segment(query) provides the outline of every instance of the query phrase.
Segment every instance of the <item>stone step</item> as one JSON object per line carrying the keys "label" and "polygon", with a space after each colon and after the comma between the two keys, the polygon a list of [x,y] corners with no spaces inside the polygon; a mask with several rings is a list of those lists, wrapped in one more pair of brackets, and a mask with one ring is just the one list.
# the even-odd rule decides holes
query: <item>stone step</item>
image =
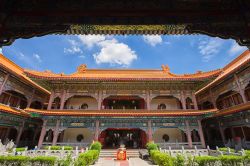
{"label": "stone step", "polygon": [[[115,158],[116,156],[117,150],[112,150],[114,149],[108,150],[110,149],[103,149],[105,150],[101,150],[99,157],[102,158],[108,158],[106,157]],[[131,158],[135,158],[139,157],[139,150],[128,150],[126,151],[127,153],[127,157]]]}

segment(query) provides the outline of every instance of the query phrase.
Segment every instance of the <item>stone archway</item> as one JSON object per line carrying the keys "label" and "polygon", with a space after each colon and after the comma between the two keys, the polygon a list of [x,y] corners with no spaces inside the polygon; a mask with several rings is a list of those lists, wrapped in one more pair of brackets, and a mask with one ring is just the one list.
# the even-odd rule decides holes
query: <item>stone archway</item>
{"label": "stone archway", "polygon": [[[178,109],[182,109],[181,101],[177,98],[173,96],[157,96],[152,99],[150,105],[151,103],[151,109],[154,110],[165,108],[165,109],[169,110],[173,109],[174,110]],[[161,106],[165,105],[164,106],[164,107]]]}
{"label": "stone archway", "polygon": [[65,101],[65,103],[64,107],[67,109],[79,109],[94,110],[98,109],[98,105],[97,101],[94,97],[90,96],[80,95],[76,95],[72,96]]}
{"label": "stone archway", "polygon": [[[154,142],[159,143],[166,143],[181,142],[185,142],[185,136],[183,135],[184,133],[183,131],[177,128],[160,128],[156,130],[153,134],[153,138]],[[165,138],[168,137],[168,139]]]}

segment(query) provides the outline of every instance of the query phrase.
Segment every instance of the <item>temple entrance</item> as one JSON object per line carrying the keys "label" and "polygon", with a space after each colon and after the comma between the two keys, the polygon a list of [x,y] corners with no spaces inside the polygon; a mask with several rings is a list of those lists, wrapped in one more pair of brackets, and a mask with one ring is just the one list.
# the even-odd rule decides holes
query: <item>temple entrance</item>
{"label": "temple entrance", "polygon": [[142,130],[137,128],[128,129],[126,129],[109,128],[101,132],[99,139],[103,146],[103,148],[116,148],[120,147],[121,144],[125,145],[125,147],[130,149],[137,148],[144,148],[146,144],[147,140],[147,136],[145,132],[145,131]]}

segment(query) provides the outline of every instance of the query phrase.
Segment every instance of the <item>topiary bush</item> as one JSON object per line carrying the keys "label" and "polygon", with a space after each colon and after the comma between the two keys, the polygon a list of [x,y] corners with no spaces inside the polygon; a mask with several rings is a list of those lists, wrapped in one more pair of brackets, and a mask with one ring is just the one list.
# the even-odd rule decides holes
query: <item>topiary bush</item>
{"label": "topiary bush", "polygon": [[97,142],[92,143],[90,146],[90,150],[98,150],[100,153],[101,147],[102,149],[102,144],[101,143],[97,141]]}
{"label": "topiary bush", "polygon": [[99,151],[97,150],[90,150],[86,152],[79,155],[79,156],[75,162],[74,166],[75,165],[76,166],[87,166],[92,164],[98,159],[99,155]]}
{"label": "topiary bush", "polygon": [[147,148],[149,155],[150,153],[150,151],[153,150],[159,150],[158,145],[152,142],[150,142],[146,144],[146,148]]}
{"label": "topiary bush", "polygon": [[24,147],[19,147],[21,148],[16,148],[16,152],[22,152],[26,150],[26,148]]}
{"label": "topiary bush", "polygon": [[173,165],[176,166],[185,166],[185,160],[184,156],[183,156],[179,154],[174,158],[173,159]]}

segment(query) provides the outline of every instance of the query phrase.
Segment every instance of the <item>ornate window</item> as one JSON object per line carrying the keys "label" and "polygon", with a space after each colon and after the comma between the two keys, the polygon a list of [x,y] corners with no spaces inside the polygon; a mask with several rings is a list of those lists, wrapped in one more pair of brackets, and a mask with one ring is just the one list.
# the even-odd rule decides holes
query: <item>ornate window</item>
{"label": "ornate window", "polygon": [[88,109],[88,104],[84,103],[85,104],[82,104],[80,108],[83,109]]}
{"label": "ornate window", "polygon": [[162,139],[166,142],[170,141],[169,140],[169,136],[166,134],[165,133],[162,137]]}
{"label": "ornate window", "polygon": [[82,142],[80,141],[84,140],[84,136],[82,134],[78,134],[80,135],[77,135],[76,139],[78,142]]}
{"label": "ornate window", "polygon": [[162,110],[165,109],[166,109],[166,104],[161,103],[161,104],[158,105],[158,109]]}

